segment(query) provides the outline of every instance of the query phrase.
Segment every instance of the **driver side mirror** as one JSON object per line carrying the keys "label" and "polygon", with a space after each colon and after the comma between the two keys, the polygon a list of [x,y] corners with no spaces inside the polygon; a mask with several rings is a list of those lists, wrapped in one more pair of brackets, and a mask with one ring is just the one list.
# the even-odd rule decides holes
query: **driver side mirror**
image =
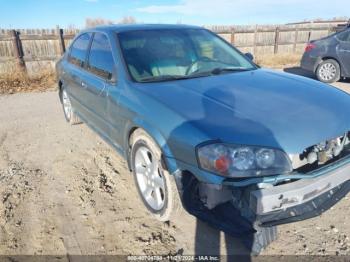
{"label": "driver side mirror", "polygon": [[245,53],[245,55],[249,60],[253,61],[254,60],[254,56],[252,54],[248,52],[249,53]]}

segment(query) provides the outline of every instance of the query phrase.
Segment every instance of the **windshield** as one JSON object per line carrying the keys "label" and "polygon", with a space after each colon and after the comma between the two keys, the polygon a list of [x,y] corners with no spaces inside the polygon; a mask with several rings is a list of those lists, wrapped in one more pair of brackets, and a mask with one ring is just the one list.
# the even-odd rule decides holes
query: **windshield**
{"label": "windshield", "polygon": [[173,80],[199,77],[232,72],[238,72],[256,69],[256,66],[244,56],[223,40],[212,33],[204,29],[159,29],[155,30],[131,31],[118,33],[121,49],[128,69],[133,79],[139,82],[151,82]]}

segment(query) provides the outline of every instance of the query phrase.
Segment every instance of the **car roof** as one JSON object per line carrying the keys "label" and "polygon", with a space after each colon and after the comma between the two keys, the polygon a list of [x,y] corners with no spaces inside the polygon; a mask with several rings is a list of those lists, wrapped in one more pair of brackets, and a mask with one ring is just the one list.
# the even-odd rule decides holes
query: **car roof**
{"label": "car roof", "polygon": [[168,29],[203,29],[203,27],[189,25],[171,24],[127,24],[123,25],[117,24],[119,25],[111,25],[99,26],[92,28],[87,29],[82,31],[83,32],[99,31],[104,32],[111,32],[111,31],[119,33],[122,32],[132,31],[147,30]]}

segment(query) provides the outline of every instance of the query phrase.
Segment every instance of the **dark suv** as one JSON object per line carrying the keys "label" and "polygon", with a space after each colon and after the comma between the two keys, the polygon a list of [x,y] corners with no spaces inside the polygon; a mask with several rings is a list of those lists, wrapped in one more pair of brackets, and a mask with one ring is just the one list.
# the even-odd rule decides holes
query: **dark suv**
{"label": "dark suv", "polygon": [[314,72],[319,80],[326,83],[330,83],[338,81],[341,77],[345,78],[350,76],[350,27],[348,27],[344,30],[336,33],[324,38],[317,40],[312,41],[306,46],[304,55],[303,55],[301,63],[301,67],[306,70]]}

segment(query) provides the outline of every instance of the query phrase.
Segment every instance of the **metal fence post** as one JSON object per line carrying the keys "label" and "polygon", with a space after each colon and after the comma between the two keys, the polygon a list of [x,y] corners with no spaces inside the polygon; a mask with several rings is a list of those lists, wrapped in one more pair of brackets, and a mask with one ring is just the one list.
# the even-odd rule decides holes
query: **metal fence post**
{"label": "metal fence post", "polygon": [[60,54],[63,55],[66,49],[65,47],[64,36],[63,37],[64,33],[63,29],[60,29],[59,25],[58,24],[56,27],[56,33],[58,36],[59,45],[60,49]]}
{"label": "metal fence post", "polygon": [[279,27],[276,27],[275,33],[275,37],[274,50],[274,54],[277,54],[278,53],[279,37]]}
{"label": "metal fence post", "polygon": [[308,36],[307,43],[309,43],[311,39],[311,33],[313,32],[309,31]]}
{"label": "metal fence post", "polygon": [[20,33],[15,30],[12,30],[11,32],[13,39],[13,43],[15,55],[17,62],[18,65],[21,70],[26,71],[26,67],[24,59],[24,55],[22,46],[20,37],[19,36]]}

